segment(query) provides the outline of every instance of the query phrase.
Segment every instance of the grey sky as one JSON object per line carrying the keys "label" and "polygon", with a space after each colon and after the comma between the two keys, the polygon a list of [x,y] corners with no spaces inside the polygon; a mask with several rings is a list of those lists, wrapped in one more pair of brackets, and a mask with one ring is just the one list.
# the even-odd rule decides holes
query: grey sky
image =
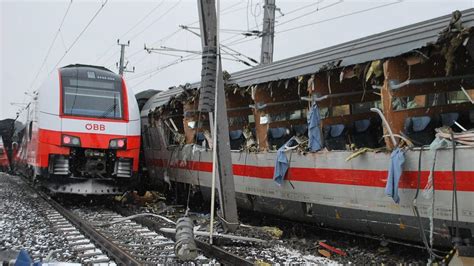
{"label": "grey sky", "polygon": [[[197,81],[200,75],[200,60],[190,60],[156,71],[179,58],[160,54],[148,54],[143,51],[144,44],[155,47],[162,45],[175,48],[190,50],[200,50],[200,40],[192,34],[183,30],[177,31],[180,24],[187,25],[197,21],[197,6],[194,0],[117,1],[109,0],[103,9],[58,66],[62,66],[73,63],[94,64],[103,65],[116,72],[115,63],[118,59],[119,48],[116,44],[117,37],[124,41],[130,40],[131,44],[127,49],[129,65],[137,67],[135,73],[126,73],[128,86],[136,92],[146,89],[165,89],[174,85]],[[53,69],[70,45],[105,1],[86,1],[74,0],[45,65],[35,82],[33,82],[60,24],[70,0],[58,1],[0,1],[1,26],[0,35],[1,63],[0,68],[0,119],[14,117],[19,107],[10,105],[11,102],[26,102],[30,99],[23,92],[34,90]],[[439,16],[448,14],[457,9],[461,10],[473,7],[473,0],[447,0],[443,1],[407,0],[400,2],[396,0],[371,1],[349,0],[325,0],[301,1],[275,0],[284,15],[277,14],[274,60],[290,57],[361,37]],[[239,1],[221,0],[221,29],[245,30],[253,29],[262,22],[261,0],[243,0]],[[260,39],[237,37],[235,33],[222,32],[221,41],[240,52],[258,60],[260,52]],[[247,67],[235,61],[224,60],[223,68],[231,72]],[[371,10],[299,28],[300,26],[371,8]],[[156,7],[155,11],[141,23],[136,24]],[[298,11],[293,11],[305,6],[309,6]],[[138,25],[125,35],[134,25]],[[175,55],[188,55],[183,53]]]}

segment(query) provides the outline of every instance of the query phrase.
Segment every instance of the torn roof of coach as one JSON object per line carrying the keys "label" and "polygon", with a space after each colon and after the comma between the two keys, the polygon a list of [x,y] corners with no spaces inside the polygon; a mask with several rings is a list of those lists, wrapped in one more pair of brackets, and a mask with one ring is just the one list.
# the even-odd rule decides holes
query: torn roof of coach
{"label": "torn roof of coach", "polygon": [[146,117],[150,111],[154,110],[157,107],[162,106],[168,104],[171,99],[175,96],[181,94],[184,90],[185,89],[181,86],[177,86],[179,87],[173,87],[169,88],[169,90],[162,91],[156,94],[149,99],[144,106],[141,112],[141,117]]}
{"label": "torn roof of coach", "polygon": [[[424,47],[431,43],[435,43],[439,37],[439,33],[449,25],[452,14],[444,16],[376,34],[308,53],[274,62],[268,65],[258,66],[231,74],[228,84],[233,84],[243,87],[267,82],[287,79],[319,72],[321,68],[329,64],[333,63],[338,67],[349,66],[374,60],[398,56],[416,49]],[[467,28],[474,26],[474,9],[462,10],[462,25]]]}
{"label": "torn roof of coach", "polygon": [[[447,28],[453,15],[451,14],[447,15],[399,28],[372,35],[312,52],[277,61],[267,65],[258,66],[230,74],[230,78],[225,85],[235,85],[241,88],[245,88],[249,86],[274,81],[278,81],[321,72],[326,66],[331,65],[337,67],[344,67],[386,58],[395,57],[436,43],[441,31]],[[178,96],[186,90],[199,88],[200,82],[181,86],[168,88],[169,90],[161,92],[152,97],[143,108],[142,115],[147,115],[150,110],[168,103],[174,97]],[[474,10],[473,8],[461,11],[462,15],[461,19],[463,27],[468,28],[474,27]]]}

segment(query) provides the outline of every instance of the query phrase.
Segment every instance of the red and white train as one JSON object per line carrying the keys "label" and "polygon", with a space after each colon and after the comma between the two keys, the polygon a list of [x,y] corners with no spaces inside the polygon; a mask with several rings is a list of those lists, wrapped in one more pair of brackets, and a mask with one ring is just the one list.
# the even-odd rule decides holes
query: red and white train
{"label": "red and white train", "polygon": [[39,181],[53,192],[81,194],[116,194],[135,184],[137,179],[140,143],[140,120],[138,106],[132,91],[128,90],[123,78],[104,67],[84,65],[69,65],[61,68],[43,83],[26,109],[26,127],[16,159],[17,168],[26,175]]}
{"label": "red and white train", "polygon": [[8,171],[9,169],[9,160],[7,154],[7,152],[3,144],[3,141],[0,135],[0,172],[3,171]]}

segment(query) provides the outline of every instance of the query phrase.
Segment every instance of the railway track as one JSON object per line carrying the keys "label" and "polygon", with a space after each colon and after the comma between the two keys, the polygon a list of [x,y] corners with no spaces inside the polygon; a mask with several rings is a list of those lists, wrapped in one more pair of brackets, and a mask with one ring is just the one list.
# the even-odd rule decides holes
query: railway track
{"label": "railway track", "polygon": [[[176,264],[183,263],[174,254],[174,235],[161,233],[158,229],[163,226],[156,221],[143,217],[136,218],[135,221],[127,220],[117,223],[116,220],[123,220],[127,212],[121,208],[121,213],[114,211],[96,207],[81,207],[67,208],[44,192],[33,189],[30,184],[29,189],[37,194],[56,210],[47,213],[48,219],[56,229],[64,234],[70,246],[76,252],[81,263],[86,264],[108,263],[110,265]],[[200,254],[193,263],[200,265],[219,262],[224,264],[243,265],[254,265],[251,261],[247,260],[221,248],[196,239]]]}

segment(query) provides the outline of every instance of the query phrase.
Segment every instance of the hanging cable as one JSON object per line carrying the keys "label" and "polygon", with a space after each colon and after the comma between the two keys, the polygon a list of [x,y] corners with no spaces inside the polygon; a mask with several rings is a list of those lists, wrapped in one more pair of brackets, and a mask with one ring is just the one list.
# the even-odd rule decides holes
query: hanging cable
{"label": "hanging cable", "polygon": [[[451,227],[453,231],[455,228],[455,237],[453,238],[455,246],[459,245],[462,240],[460,237],[459,226],[458,204],[457,193],[457,189],[456,168],[456,141],[454,138],[454,134],[452,130],[451,129],[450,135],[451,133],[452,149],[453,153],[452,154],[452,169],[453,185],[452,206],[452,222]],[[454,224],[454,214],[455,212],[456,224],[454,228],[453,222]]]}

